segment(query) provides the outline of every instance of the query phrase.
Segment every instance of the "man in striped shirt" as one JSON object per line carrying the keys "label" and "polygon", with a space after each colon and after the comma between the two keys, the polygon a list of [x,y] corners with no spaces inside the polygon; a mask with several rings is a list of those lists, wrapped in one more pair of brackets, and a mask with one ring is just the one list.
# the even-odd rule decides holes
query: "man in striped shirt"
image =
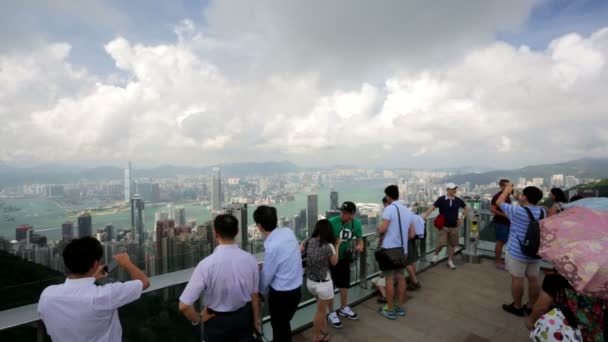
{"label": "man in striped shirt", "polygon": [[[525,312],[532,308],[538,298],[540,291],[540,283],[539,279],[540,267],[540,259],[530,257],[524,254],[521,248],[521,242],[525,240],[530,219],[524,207],[528,208],[536,220],[540,220],[542,209],[536,205],[542,200],[543,194],[540,189],[532,186],[526,187],[518,199],[520,206],[516,206],[506,202],[513,189],[512,183],[508,182],[505,187],[496,204],[505,214],[511,222],[511,226],[507,246],[506,265],[512,277],[511,291],[514,303],[502,305],[504,310],[517,316],[524,316]],[[522,304],[523,291],[526,277],[528,281],[528,287],[529,299],[528,306]]]}

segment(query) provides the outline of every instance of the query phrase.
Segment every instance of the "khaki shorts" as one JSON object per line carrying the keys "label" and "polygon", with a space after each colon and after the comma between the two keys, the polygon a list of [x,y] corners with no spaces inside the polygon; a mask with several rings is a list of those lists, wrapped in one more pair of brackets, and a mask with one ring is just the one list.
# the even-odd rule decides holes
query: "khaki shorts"
{"label": "khaki shorts", "polygon": [[505,260],[506,267],[509,272],[513,277],[520,278],[526,278],[524,277],[533,278],[538,278],[540,271],[540,262],[526,262],[517,260],[513,258],[507,253]]}
{"label": "khaki shorts", "polygon": [[401,269],[387,270],[383,271],[385,277],[394,277],[405,274],[405,268],[399,268]]}
{"label": "khaki shorts", "polygon": [[445,227],[439,231],[438,245],[437,246],[439,247],[446,246],[449,241],[450,246],[457,247],[459,244],[459,228],[449,228]]}

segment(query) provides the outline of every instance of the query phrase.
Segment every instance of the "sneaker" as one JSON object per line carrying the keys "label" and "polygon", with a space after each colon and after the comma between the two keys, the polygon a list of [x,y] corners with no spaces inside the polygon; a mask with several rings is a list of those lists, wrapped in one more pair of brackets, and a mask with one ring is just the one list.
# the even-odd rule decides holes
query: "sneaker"
{"label": "sneaker", "polygon": [[407,290],[410,291],[415,291],[421,288],[421,284],[419,280],[418,282],[414,284],[415,283],[409,283],[407,287]]}
{"label": "sneaker", "polygon": [[437,254],[436,254],[432,257],[431,262],[431,264],[436,264],[438,260],[438,258],[439,258]]}
{"label": "sneaker", "polygon": [[503,307],[502,305],[503,310],[519,317],[523,317],[524,315],[524,308],[515,308],[514,303],[510,303],[512,304],[503,304]]}
{"label": "sneaker", "polygon": [[335,328],[340,329],[342,328],[342,324],[336,312],[332,312],[327,315],[327,320],[329,324]]}
{"label": "sneaker", "polygon": [[447,265],[450,269],[455,270],[456,268],[452,260],[449,260],[447,264]]}
{"label": "sneaker", "polygon": [[389,319],[394,320],[396,319],[396,316],[394,311],[389,311],[387,305],[383,306],[378,309],[378,313],[383,316]]}
{"label": "sneaker", "polygon": [[337,313],[342,316],[352,320],[358,320],[359,318],[359,316],[355,313],[353,312],[349,306],[344,306],[346,307],[337,310]]}
{"label": "sneaker", "polygon": [[395,304],[394,309],[397,315],[404,317],[406,314],[405,310],[399,306]]}

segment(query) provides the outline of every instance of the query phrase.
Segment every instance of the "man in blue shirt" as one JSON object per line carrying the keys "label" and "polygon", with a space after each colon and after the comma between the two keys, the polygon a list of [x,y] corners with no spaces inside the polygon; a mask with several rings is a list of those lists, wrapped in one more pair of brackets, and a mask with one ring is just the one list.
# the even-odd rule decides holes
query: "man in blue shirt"
{"label": "man in blue shirt", "polygon": [[264,248],[265,248],[260,281],[260,292],[268,297],[268,302],[274,341],[292,341],[290,322],[296,311],[301,298],[301,286],[303,282],[303,274],[301,254],[298,242],[292,230],[288,228],[277,228],[277,213],[276,208],[267,206],[260,206],[253,213],[254,220],[259,230],[265,237]]}
{"label": "man in blue shirt", "polygon": [[[415,237],[414,222],[414,215],[411,211],[398,201],[399,195],[399,191],[397,185],[390,185],[385,189],[385,193],[388,203],[383,212],[383,219],[382,223],[378,228],[378,232],[382,238],[381,247],[387,249],[399,247],[403,247],[405,255],[408,253],[408,240]],[[406,285],[404,273],[404,268],[391,270],[384,270],[386,287],[386,305],[378,309],[380,314],[392,320],[396,319],[396,315],[405,316],[405,311],[403,308],[406,298]],[[394,280],[395,276],[397,280],[399,293],[399,304],[395,303],[395,297]]]}
{"label": "man in blue shirt", "polygon": [[518,199],[520,206],[517,206],[507,203],[507,199],[513,191],[513,187],[512,183],[508,182],[499,198],[497,199],[496,204],[505,214],[511,223],[507,246],[506,266],[512,277],[511,289],[513,300],[511,304],[503,305],[504,310],[517,316],[523,317],[527,307],[522,304],[525,278],[528,278],[529,308],[533,307],[540,294],[540,282],[539,278],[540,268],[540,259],[532,258],[524,254],[521,248],[520,242],[525,240],[530,219],[524,207],[528,208],[536,220],[540,219],[543,210],[536,205],[543,199],[543,194],[541,190],[532,186],[526,187]]}
{"label": "man in blue shirt", "polygon": [[448,245],[448,261],[447,266],[454,271],[456,268],[453,262],[453,258],[455,250],[459,243],[459,228],[463,222],[463,218],[459,218],[459,210],[463,208],[463,217],[467,217],[468,213],[468,209],[465,202],[460,198],[456,196],[458,187],[453,182],[446,184],[447,194],[438,198],[430,209],[426,213],[424,217],[425,221],[427,220],[429,215],[436,209],[439,209],[439,215],[443,215],[445,219],[445,225],[439,232],[439,237],[435,253],[431,262],[433,264],[437,262],[439,254],[445,245]]}

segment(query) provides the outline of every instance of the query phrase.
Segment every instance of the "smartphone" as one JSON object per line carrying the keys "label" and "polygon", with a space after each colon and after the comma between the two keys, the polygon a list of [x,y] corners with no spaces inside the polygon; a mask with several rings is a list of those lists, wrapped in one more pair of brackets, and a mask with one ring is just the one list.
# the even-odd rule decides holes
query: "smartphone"
{"label": "smartphone", "polygon": [[111,262],[104,266],[104,272],[108,274],[113,272],[118,266],[117,262],[114,260],[111,261]]}

